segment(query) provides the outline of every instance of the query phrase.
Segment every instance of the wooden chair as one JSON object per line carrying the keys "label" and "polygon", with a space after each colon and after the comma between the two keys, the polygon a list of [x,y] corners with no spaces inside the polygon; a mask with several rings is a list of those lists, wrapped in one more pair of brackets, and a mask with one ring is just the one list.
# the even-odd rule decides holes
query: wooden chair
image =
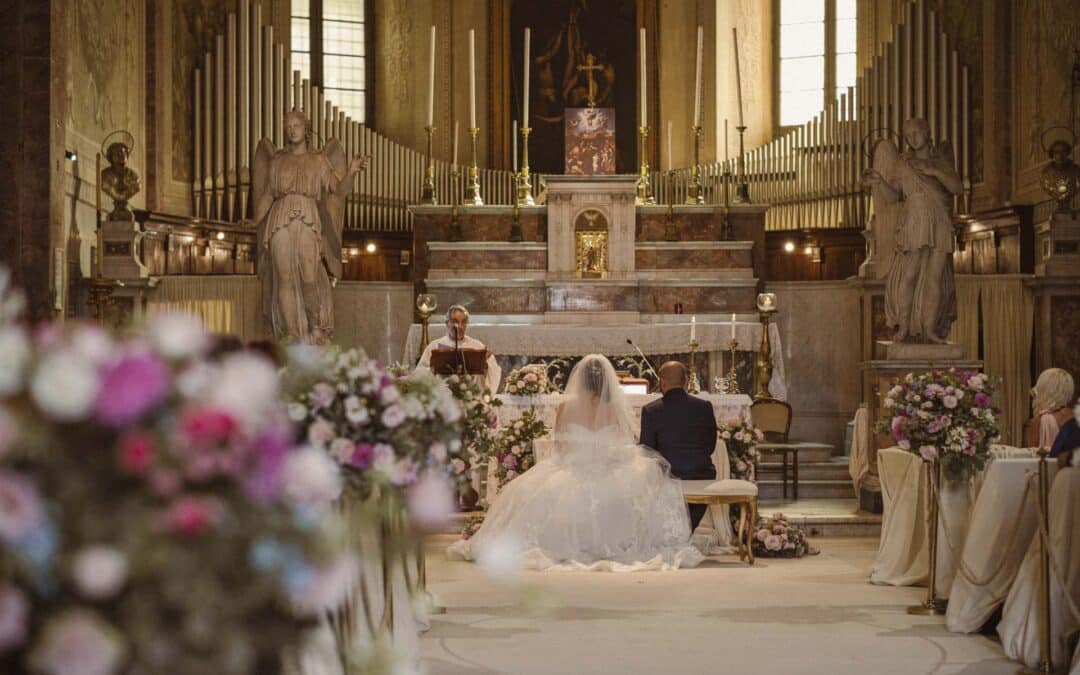
{"label": "wooden chair", "polygon": [[790,405],[783,401],[772,399],[762,399],[753,402],[750,407],[750,411],[753,424],[764,432],[766,441],[784,443],[788,442],[788,437],[791,423],[792,413]]}

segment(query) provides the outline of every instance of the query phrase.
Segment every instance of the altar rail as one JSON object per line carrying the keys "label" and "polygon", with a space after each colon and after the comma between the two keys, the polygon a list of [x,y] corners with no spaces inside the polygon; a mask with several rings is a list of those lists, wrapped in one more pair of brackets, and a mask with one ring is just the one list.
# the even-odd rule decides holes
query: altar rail
{"label": "altar rail", "polygon": [[[752,201],[771,205],[766,217],[766,230],[796,230],[865,227],[870,201],[859,185],[860,174],[868,165],[869,139],[891,134],[898,141],[905,118],[927,117],[934,140],[950,140],[967,190],[970,186],[970,77],[967,65],[961,65],[955,41],[942,31],[938,15],[923,2],[907,3],[903,21],[852,86],[811,120],[746,153],[745,173]],[[253,150],[264,135],[282,145],[284,113],[295,107],[306,111],[312,120],[315,148],[333,136],[341,141],[348,155],[371,155],[370,169],[358,175],[346,208],[345,228],[364,231],[409,232],[413,222],[408,206],[419,203],[427,155],[389,140],[341,111],[316,87],[293,70],[270,25],[264,25],[261,7],[248,0],[240,0],[239,11],[228,15],[226,34],[217,36],[213,51],[207,51],[194,79],[195,179],[192,186],[193,212],[200,218],[239,222],[251,218],[250,175]],[[480,169],[481,193],[486,204],[513,204],[515,176],[509,171]],[[691,169],[672,172],[651,172],[651,184],[658,203],[685,201]],[[466,182],[465,166],[455,178],[448,162],[434,161],[435,192],[440,203],[461,202]],[[706,203],[724,202],[723,161],[701,166]],[[540,194],[541,175],[532,175],[533,195]]]}

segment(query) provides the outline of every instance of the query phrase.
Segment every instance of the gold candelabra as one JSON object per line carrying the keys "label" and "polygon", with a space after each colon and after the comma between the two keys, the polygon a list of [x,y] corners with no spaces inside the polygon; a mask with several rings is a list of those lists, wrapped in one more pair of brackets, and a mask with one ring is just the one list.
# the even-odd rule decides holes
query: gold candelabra
{"label": "gold candelabra", "polygon": [[437,204],[435,189],[434,174],[433,151],[433,136],[435,129],[431,124],[424,127],[427,134],[427,163],[425,169],[424,181],[422,187],[420,202],[424,204],[433,205]]}
{"label": "gold candelabra", "polygon": [[531,190],[531,185],[529,169],[528,137],[531,132],[531,128],[527,126],[523,126],[520,130],[522,138],[522,166],[517,178],[517,203],[523,205],[531,206],[535,205],[534,199]]}
{"label": "gold candelabra", "polygon": [[738,182],[734,199],[734,203],[739,204],[748,204],[751,202],[749,194],[745,171],[745,160],[744,135],[747,128],[744,124],[736,127],[739,137],[738,177]]}
{"label": "gold candelabra", "polygon": [[938,504],[939,496],[937,490],[940,484],[941,474],[941,464],[937,461],[923,461],[926,468],[929,521],[929,579],[926,598],[921,604],[907,607],[907,613],[911,615],[928,616],[937,616],[944,615],[946,611],[946,602],[937,597],[937,573],[936,566],[938,554],[938,525],[939,513]]}
{"label": "gold candelabra", "polygon": [[438,305],[437,299],[435,295],[427,293],[422,293],[417,296],[415,303],[420,318],[421,328],[421,349],[425,348],[429,343],[429,320],[432,314]]}
{"label": "gold candelabra", "polygon": [[667,216],[665,224],[664,237],[665,241],[679,241],[679,236],[678,228],[674,218],[673,207],[673,201],[674,189],[673,187],[675,172],[670,170],[667,173],[668,185]]}
{"label": "gold candelabra", "polygon": [[753,398],[759,400],[772,398],[769,389],[773,368],[771,361],[771,342],[768,334],[770,311],[762,310],[759,314],[761,325],[762,335],[755,363],[757,379],[755,391]]}
{"label": "gold candelabra", "polygon": [[695,366],[696,362],[696,354],[699,344],[695,339],[691,339],[688,345],[690,351],[689,360],[689,375],[687,387],[687,392],[694,395],[700,391],[700,385]]}
{"label": "gold candelabra", "polygon": [[694,158],[691,168],[691,175],[685,204],[705,204],[703,184],[701,178],[700,155],[700,143],[703,130],[701,126],[696,125],[692,127],[694,136],[693,153]]}
{"label": "gold candelabra", "polygon": [[723,188],[723,202],[722,217],[720,227],[720,239],[726,241],[733,239],[730,217],[731,196],[730,193],[730,184],[733,177],[730,171],[730,161],[725,159],[723,166],[723,172],[721,177]]}
{"label": "gold candelabra", "polygon": [[519,204],[515,203],[512,208],[512,218],[508,240],[515,243],[523,241],[523,234],[520,216],[520,208]]}
{"label": "gold candelabra", "polygon": [[468,169],[468,183],[466,191],[466,199],[474,206],[483,206],[484,203],[481,194],[478,166],[477,147],[478,127],[470,127],[468,131],[471,138],[471,162]]}
{"label": "gold candelabra", "polygon": [[729,381],[727,394],[739,394],[740,392],[737,381],[736,362],[736,350],[739,342],[735,339],[731,339],[728,344],[731,357],[728,376]]}
{"label": "gold candelabra", "polygon": [[643,125],[639,128],[641,165],[640,166],[640,173],[637,185],[636,204],[640,205],[651,204],[655,204],[655,199],[652,193],[649,178],[649,167],[647,159],[647,145],[648,127]]}

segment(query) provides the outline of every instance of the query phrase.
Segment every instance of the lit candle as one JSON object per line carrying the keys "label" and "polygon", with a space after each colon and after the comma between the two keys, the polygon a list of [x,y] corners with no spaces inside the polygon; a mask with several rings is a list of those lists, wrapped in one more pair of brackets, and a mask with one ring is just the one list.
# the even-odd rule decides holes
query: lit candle
{"label": "lit candle", "polygon": [[427,126],[433,126],[434,104],[435,61],[435,51],[436,27],[432,25],[430,31],[429,58],[429,80],[428,97]]}
{"label": "lit candle", "polygon": [[641,94],[641,127],[647,127],[647,82],[646,59],[646,37],[645,28],[641,27],[639,32],[640,42]]}
{"label": "lit candle", "polygon": [[740,127],[744,126],[742,93],[741,88],[741,75],[739,61],[739,54],[738,45],[737,30],[734,26],[732,29],[733,35],[733,44],[735,60],[735,68],[739,124]]}
{"label": "lit candle", "polygon": [[456,166],[458,162],[459,122],[456,119],[454,123],[453,144],[453,151],[452,164]]}
{"label": "lit candle", "polygon": [[475,33],[474,29],[470,29],[468,35],[469,59],[469,84],[470,106],[470,128],[477,128],[476,117],[476,82],[475,59]]}
{"label": "lit candle", "polygon": [[669,119],[667,122],[667,150],[668,170],[672,171],[673,169],[672,138],[673,122]]}
{"label": "lit candle", "polygon": [[517,120],[514,120],[512,124],[512,156],[513,172],[518,173],[518,148],[517,144],[518,132],[518,125]]}
{"label": "lit candle", "polygon": [[734,312],[731,316],[731,340],[736,342],[736,315]]}
{"label": "lit candle", "polygon": [[696,316],[692,316],[691,324],[690,329],[690,340],[691,342],[695,341],[696,335]]}
{"label": "lit candle", "polygon": [[702,69],[703,55],[703,27],[699,25],[697,29],[697,41],[696,64],[694,95],[694,103],[693,124],[695,127],[700,126]]}
{"label": "lit candle", "polygon": [[523,82],[523,111],[522,124],[525,128],[529,127],[529,92],[530,70],[530,39],[531,33],[530,28],[526,27],[524,34],[524,59]]}

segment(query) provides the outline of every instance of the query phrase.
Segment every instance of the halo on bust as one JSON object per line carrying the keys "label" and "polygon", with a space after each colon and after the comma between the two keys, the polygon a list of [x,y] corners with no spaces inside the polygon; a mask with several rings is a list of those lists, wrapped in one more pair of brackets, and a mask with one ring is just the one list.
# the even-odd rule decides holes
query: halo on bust
{"label": "halo on bust", "polygon": [[110,141],[115,136],[120,137],[114,142],[118,142],[126,148],[129,155],[134,150],[135,142],[133,135],[129,132],[125,130],[116,130],[107,135],[101,145],[101,154],[107,156],[108,154],[108,149],[111,145]]}
{"label": "halo on bust", "polygon": [[1075,148],[1077,137],[1076,133],[1070,128],[1064,126],[1059,125],[1052,126],[1044,130],[1040,136],[1040,144],[1043,151],[1049,153],[1049,146],[1058,140],[1064,140],[1064,134],[1058,134],[1057,137],[1052,137],[1049,145],[1047,143],[1047,135],[1056,130],[1062,130],[1068,133],[1070,140],[1066,141],[1071,148]]}
{"label": "halo on bust", "polygon": [[[895,139],[898,150],[903,144],[903,140],[900,134],[888,127],[880,127],[869,130],[860,141],[860,148],[863,155],[867,159],[872,161],[874,150],[878,141],[890,138]],[[868,146],[867,140],[875,141]]]}

